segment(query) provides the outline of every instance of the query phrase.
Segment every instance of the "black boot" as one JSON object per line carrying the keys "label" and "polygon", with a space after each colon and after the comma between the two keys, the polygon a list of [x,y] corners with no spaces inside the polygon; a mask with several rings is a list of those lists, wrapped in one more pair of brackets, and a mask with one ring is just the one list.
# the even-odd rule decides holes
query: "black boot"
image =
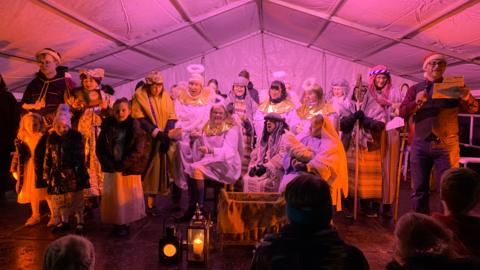
{"label": "black boot", "polygon": [[189,206],[187,210],[178,220],[178,221],[183,222],[190,221],[193,216],[194,215],[197,203],[199,204],[201,208],[203,208],[204,196],[205,189],[204,188],[204,181],[202,180],[196,180],[192,178],[188,178],[189,198]]}
{"label": "black boot", "polygon": [[382,216],[385,218],[389,219],[393,217],[392,213],[392,209],[391,204],[384,204],[383,207]]}
{"label": "black boot", "polygon": [[181,205],[182,189],[179,187],[174,183],[172,183],[172,209],[171,209],[173,212],[177,212],[181,210]]}

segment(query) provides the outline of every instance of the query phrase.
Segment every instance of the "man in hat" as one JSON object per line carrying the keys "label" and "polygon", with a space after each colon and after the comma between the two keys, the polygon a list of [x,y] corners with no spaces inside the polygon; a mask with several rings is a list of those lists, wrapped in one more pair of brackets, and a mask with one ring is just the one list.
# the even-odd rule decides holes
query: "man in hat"
{"label": "man in hat", "polygon": [[289,128],[284,119],[279,113],[268,113],[264,118],[264,126],[262,134],[256,147],[251,154],[251,158],[247,173],[243,176],[244,186],[244,192],[278,192],[279,185],[284,172],[283,163],[286,153],[285,133]]}
{"label": "man in hat", "polygon": [[51,126],[58,105],[69,101],[70,90],[75,86],[69,75],[66,67],[58,66],[61,62],[61,54],[50,48],[44,48],[35,54],[40,69],[36,76],[28,85],[21,100],[22,108],[26,111],[36,111],[41,114],[47,126]]}
{"label": "man in hat", "polygon": [[472,95],[468,87],[456,87],[449,92],[458,92],[458,98],[432,98],[434,85],[443,81],[443,76],[448,62],[445,56],[437,53],[430,53],[424,58],[423,67],[425,80],[409,88],[400,108],[400,116],[407,119],[414,114],[415,132],[411,148],[411,167],[414,192],[413,197],[413,207],[416,212],[429,213],[429,184],[430,174],[434,164],[436,172],[435,177],[438,183],[443,172],[452,167],[458,167],[459,158],[458,123],[458,114],[461,109],[471,113],[478,111],[479,104]]}

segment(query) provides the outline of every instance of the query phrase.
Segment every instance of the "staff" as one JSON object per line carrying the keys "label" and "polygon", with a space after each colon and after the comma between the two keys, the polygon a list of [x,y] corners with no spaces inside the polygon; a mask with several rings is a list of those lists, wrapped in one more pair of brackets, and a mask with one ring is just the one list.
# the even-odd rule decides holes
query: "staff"
{"label": "staff", "polygon": [[[359,120],[356,120],[355,127],[355,169],[354,192],[354,220],[358,219],[357,218],[358,212],[358,191],[359,171],[359,146],[360,140],[359,142],[360,135],[359,137],[360,131],[360,124]],[[356,111],[358,111],[360,107],[360,102],[359,98],[362,85],[362,80],[361,73],[357,75],[355,90],[356,107]]]}

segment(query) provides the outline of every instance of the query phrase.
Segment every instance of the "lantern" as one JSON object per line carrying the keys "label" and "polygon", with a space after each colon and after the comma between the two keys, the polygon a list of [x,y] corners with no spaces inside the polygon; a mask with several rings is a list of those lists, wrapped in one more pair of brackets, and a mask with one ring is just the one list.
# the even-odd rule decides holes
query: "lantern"
{"label": "lantern", "polygon": [[187,259],[188,263],[201,264],[206,265],[208,260],[209,246],[210,228],[208,220],[206,220],[202,214],[198,204],[197,203],[195,213],[191,220],[187,229]]}
{"label": "lantern", "polygon": [[[178,263],[181,258],[181,247],[179,238],[176,235],[176,231],[175,226],[171,225],[165,229],[164,234],[163,238],[159,240],[159,256],[160,262],[167,263]],[[163,227],[165,228],[165,223]]]}

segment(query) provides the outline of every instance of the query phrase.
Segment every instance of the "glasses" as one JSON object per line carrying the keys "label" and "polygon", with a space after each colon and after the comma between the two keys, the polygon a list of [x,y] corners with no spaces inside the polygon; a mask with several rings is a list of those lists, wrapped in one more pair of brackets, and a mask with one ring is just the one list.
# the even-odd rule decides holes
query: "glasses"
{"label": "glasses", "polygon": [[437,61],[431,61],[427,64],[433,67],[436,66],[442,67],[446,66],[446,62],[441,60]]}

